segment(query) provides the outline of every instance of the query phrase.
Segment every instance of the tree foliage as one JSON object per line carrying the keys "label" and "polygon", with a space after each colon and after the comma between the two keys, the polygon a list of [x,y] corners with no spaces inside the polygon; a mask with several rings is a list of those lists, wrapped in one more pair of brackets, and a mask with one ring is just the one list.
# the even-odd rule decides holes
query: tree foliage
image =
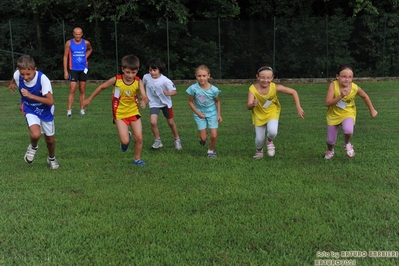
{"label": "tree foliage", "polygon": [[112,1],[98,0],[18,0],[12,3],[0,1],[0,31],[4,37],[0,41],[0,50],[3,55],[0,64],[2,79],[8,79],[14,68],[10,63],[20,54],[30,54],[35,57],[39,67],[53,79],[62,79],[62,57],[65,41],[72,37],[72,28],[79,26],[83,28],[85,38],[91,40],[94,50],[90,61],[90,79],[104,79],[118,71],[118,61],[124,54],[133,53],[140,57],[143,66],[150,57],[156,56],[162,58],[167,64],[170,77],[176,79],[192,78],[194,68],[199,64],[205,63],[210,66],[214,77],[231,78],[252,78],[258,65],[267,64],[275,66],[279,77],[323,77],[332,75],[337,64],[347,62],[355,64],[360,75],[395,75],[399,69],[398,62],[397,26],[399,22],[398,9],[398,0],[352,0],[346,1],[324,0],[208,0],[200,1],[178,0],[116,0]]}

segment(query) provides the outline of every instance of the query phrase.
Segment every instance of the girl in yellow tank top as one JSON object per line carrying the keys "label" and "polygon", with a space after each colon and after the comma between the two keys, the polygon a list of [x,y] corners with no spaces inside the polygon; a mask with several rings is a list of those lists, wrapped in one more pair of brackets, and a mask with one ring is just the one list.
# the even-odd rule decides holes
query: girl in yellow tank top
{"label": "girl in yellow tank top", "polygon": [[326,159],[331,159],[334,155],[334,146],[336,142],[338,131],[338,127],[341,125],[344,135],[344,146],[347,156],[350,158],[354,157],[355,153],[351,141],[353,135],[355,120],[356,122],[356,110],[355,99],[356,95],[360,96],[368,107],[372,117],[377,117],[377,112],[374,108],[368,95],[356,84],[352,82],[354,73],[351,65],[346,64],[339,66],[336,76],[336,80],[330,83],[326,97],[326,105],[328,108],[326,116],[327,124],[327,150],[324,157]]}
{"label": "girl in yellow tank top", "polygon": [[251,85],[249,89],[247,107],[251,111],[252,121],[255,127],[255,145],[257,150],[253,158],[259,159],[263,157],[263,148],[265,140],[266,129],[267,131],[267,142],[266,140],[267,153],[270,157],[275,155],[275,147],[273,141],[277,134],[278,124],[281,108],[276,92],[280,92],[292,95],[296,106],[298,116],[303,118],[305,113],[301,107],[298,94],[295,90],[273,82],[274,77],[272,67],[264,66],[257,71],[256,77],[258,81],[257,83]]}

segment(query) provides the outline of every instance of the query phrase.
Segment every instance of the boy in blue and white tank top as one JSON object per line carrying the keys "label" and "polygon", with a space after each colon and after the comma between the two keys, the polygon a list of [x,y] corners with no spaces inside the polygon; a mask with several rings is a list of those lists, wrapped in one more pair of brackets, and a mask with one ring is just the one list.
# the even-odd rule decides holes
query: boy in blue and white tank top
{"label": "boy in blue and white tank top", "polygon": [[38,147],[38,141],[43,133],[45,136],[45,141],[47,145],[48,153],[47,161],[51,169],[57,169],[59,166],[58,162],[55,157],[55,141],[54,136],[55,132],[54,117],[54,104],[53,93],[51,83],[47,76],[41,72],[36,70],[34,59],[29,56],[23,56],[18,59],[17,66],[17,71],[14,72],[13,78],[9,87],[11,91],[15,92],[15,87],[17,87],[21,95],[21,111],[25,116],[30,132],[30,138],[31,142],[25,154],[24,159],[29,164],[33,163]]}

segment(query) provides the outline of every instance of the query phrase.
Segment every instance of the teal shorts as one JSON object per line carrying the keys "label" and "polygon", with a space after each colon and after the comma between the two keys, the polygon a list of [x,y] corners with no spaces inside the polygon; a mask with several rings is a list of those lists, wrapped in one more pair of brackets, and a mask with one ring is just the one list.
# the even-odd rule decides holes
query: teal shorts
{"label": "teal shorts", "polygon": [[198,117],[198,115],[194,113],[194,118],[197,125],[197,129],[200,130],[207,129],[205,128],[213,129],[218,128],[218,117],[217,112],[213,112],[212,114],[206,114],[206,116],[207,117],[203,118]]}

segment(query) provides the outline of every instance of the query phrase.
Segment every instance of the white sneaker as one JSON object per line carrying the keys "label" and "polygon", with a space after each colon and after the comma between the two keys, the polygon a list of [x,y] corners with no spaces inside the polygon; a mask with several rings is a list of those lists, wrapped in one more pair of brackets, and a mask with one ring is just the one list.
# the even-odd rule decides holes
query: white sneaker
{"label": "white sneaker", "polygon": [[85,110],[83,109],[81,109],[80,112],[81,115],[85,115]]}
{"label": "white sneaker", "polygon": [[183,149],[182,148],[181,140],[180,139],[176,139],[175,142],[175,149],[179,150]]}
{"label": "white sneaker", "polygon": [[353,145],[350,143],[349,143],[344,146],[348,157],[351,158],[355,156],[355,152],[353,148]]}
{"label": "white sneaker", "polygon": [[254,154],[253,158],[258,159],[259,159],[263,158],[263,149],[260,151],[256,151],[255,156]]}
{"label": "white sneaker", "polygon": [[161,141],[162,140],[155,140],[154,144],[152,146],[153,149],[157,149],[163,147],[163,145]]}
{"label": "white sneaker", "polygon": [[25,162],[29,163],[29,164],[33,163],[35,155],[37,151],[38,147],[35,149],[34,150],[30,144],[27,148],[27,152],[25,154],[24,158]]}
{"label": "white sneaker", "polygon": [[266,143],[267,151],[268,156],[273,157],[275,154],[275,147],[273,142],[271,141],[272,142],[268,142]]}
{"label": "white sneaker", "polygon": [[57,159],[54,158],[54,160],[49,160],[51,159],[47,158],[47,162],[49,165],[51,170],[54,170],[59,168],[59,165]]}
{"label": "white sneaker", "polygon": [[334,150],[332,151],[327,150],[325,153],[324,159],[331,159],[334,155]]}
{"label": "white sneaker", "polygon": [[67,116],[70,117],[72,116],[72,111],[71,110],[67,110]]}

